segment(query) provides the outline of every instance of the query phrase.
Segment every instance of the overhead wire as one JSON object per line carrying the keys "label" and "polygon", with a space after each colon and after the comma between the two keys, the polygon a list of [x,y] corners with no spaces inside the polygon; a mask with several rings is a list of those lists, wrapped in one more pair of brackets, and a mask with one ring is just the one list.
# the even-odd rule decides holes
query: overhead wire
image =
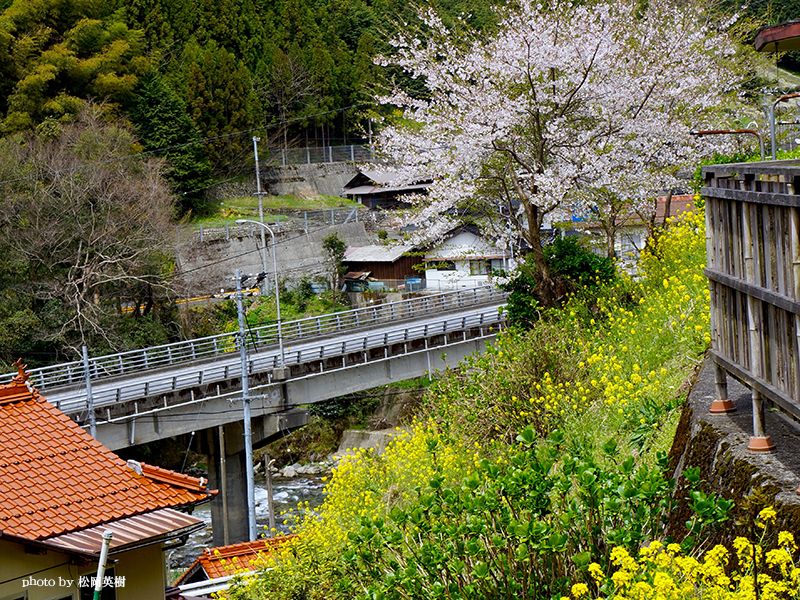
{"label": "overhead wire", "polygon": [[[39,179],[44,175],[58,175],[90,167],[101,166],[148,155],[161,153],[180,149],[199,144],[205,144],[216,141],[233,138],[256,132],[269,130],[281,126],[296,122],[307,121],[314,118],[365,106],[372,106],[368,103],[360,103],[345,107],[324,111],[306,116],[287,119],[267,125],[247,129],[216,136],[208,137],[179,144],[146,150],[100,161],[86,163],[62,169],[44,171],[29,176],[5,180],[0,180],[0,187],[24,181]],[[215,184],[211,184],[205,188],[200,188],[194,191],[200,191]]]}

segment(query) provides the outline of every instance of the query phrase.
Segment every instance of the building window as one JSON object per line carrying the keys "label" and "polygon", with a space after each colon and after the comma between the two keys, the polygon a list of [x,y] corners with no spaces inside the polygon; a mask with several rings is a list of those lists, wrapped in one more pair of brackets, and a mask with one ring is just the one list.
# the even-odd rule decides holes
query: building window
{"label": "building window", "polygon": [[442,260],[440,261],[430,261],[426,264],[426,268],[430,270],[445,271],[456,271],[455,261]]}
{"label": "building window", "polygon": [[488,262],[484,260],[470,260],[469,263],[470,271],[470,275],[474,276],[479,275],[483,275],[488,274],[490,270]]}

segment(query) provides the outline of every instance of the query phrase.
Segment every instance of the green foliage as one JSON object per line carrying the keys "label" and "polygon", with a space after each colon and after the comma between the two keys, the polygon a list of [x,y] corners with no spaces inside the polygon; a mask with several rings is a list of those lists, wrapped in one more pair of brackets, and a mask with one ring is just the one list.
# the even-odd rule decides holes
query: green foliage
{"label": "green foliage", "polygon": [[[582,245],[576,236],[561,238],[557,238],[554,243],[544,248],[547,265],[552,277],[560,282],[559,287],[567,291],[579,290],[584,294],[592,295],[599,288],[616,280],[616,267],[612,259],[599,256],[589,251]],[[520,265],[511,280],[501,284],[503,290],[510,292],[506,309],[506,317],[509,323],[524,328],[531,328],[543,315],[543,307],[539,304],[537,291],[541,283],[533,254],[527,255],[524,263]]]}
{"label": "green foliage", "polygon": [[168,166],[164,176],[173,184],[173,190],[179,194],[183,212],[196,211],[203,206],[200,203],[202,196],[197,190],[203,190],[211,181],[211,168],[208,160],[204,155],[197,126],[187,113],[184,103],[165,83],[157,73],[151,72],[144,76],[137,85],[129,114],[142,143],[146,150],[153,151],[167,160]]}
{"label": "green foliage", "polygon": [[[707,282],[704,278],[704,216],[691,214],[681,222],[672,222],[660,241],[660,255],[645,254],[640,282],[617,281],[592,299],[592,310],[579,293],[569,298],[563,309],[528,331],[514,330],[499,336],[496,344],[436,380],[426,398],[426,415],[387,447],[384,456],[362,451],[347,459],[335,471],[319,513],[298,526],[299,537],[257,578],[243,580],[230,591],[233,599],[346,598],[554,598],[577,595],[569,584],[578,583],[613,594],[614,553],[636,553],[664,537],[663,524],[675,500],[665,457],[680,400],[677,391],[708,344]],[[730,523],[732,502],[707,493],[696,473],[688,470],[690,513],[687,538],[674,541],[693,554],[702,550],[708,532]]]}
{"label": "green foliage", "polygon": [[332,419],[356,415],[362,419],[374,409],[378,403],[378,399],[374,397],[350,396],[343,396],[325,401],[313,404],[309,406],[309,411],[312,415]]}
{"label": "green foliage", "polygon": [[342,555],[354,582],[369,581],[366,592],[357,597],[396,599],[441,597],[467,599],[514,598],[550,598],[569,594],[569,583],[578,580],[590,581],[587,569],[590,562],[597,562],[606,573],[611,569],[610,552],[614,545],[634,550],[657,534],[671,509],[672,482],[662,474],[663,465],[650,468],[638,465],[633,457],[619,458],[615,439],[607,440],[600,452],[575,440],[566,444],[563,435],[555,431],[544,444],[536,444],[537,434],[528,428],[517,437],[517,442],[500,461],[482,460],[478,470],[455,486],[448,486],[440,472],[430,479],[416,501],[391,510],[388,518],[363,518],[360,527],[349,533],[350,548]]}
{"label": "green foliage", "polygon": [[583,245],[578,236],[558,237],[554,243],[544,248],[548,266],[553,276],[561,276],[579,287],[594,287],[613,282],[616,278],[616,267],[612,259],[594,254]]}
{"label": "green foliage", "polygon": [[0,112],[3,118],[0,130],[5,133],[28,129],[49,119],[68,120],[76,115],[81,103],[91,98],[116,103],[129,99],[140,75],[147,69],[148,62],[143,53],[141,32],[128,27],[121,13],[113,12],[113,7],[102,3],[80,2],[17,0],[4,10],[0,22],[0,75],[4,75],[0,90]]}

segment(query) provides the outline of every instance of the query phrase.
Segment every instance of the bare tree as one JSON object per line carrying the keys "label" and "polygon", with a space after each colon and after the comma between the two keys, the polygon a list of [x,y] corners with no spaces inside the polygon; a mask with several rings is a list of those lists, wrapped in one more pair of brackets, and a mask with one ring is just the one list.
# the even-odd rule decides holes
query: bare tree
{"label": "bare tree", "polygon": [[5,156],[0,172],[0,240],[9,255],[26,262],[30,297],[34,309],[54,300],[62,306],[64,317],[56,334],[78,343],[68,332],[78,332],[82,340],[89,334],[106,336],[102,316],[121,309],[121,301],[133,301],[137,310],[152,308],[154,288],[166,289],[164,266],[170,247],[174,206],[169,188],[161,176],[162,162],[135,153],[139,149],[131,132],[118,123],[108,121],[101,106],[88,105],[81,112],[76,121],[51,131],[49,135],[29,133],[0,140],[0,155]]}
{"label": "bare tree", "polygon": [[[265,81],[258,83],[256,90],[268,105],[265,114],[265,126],[270,133],[268,146],[277,146],[279,142],[285,150],[289,147],[288,132],[290,115],[301,113],[309,107],[317,97],[319,90],[312,75],[301,61],[291,53],[286,53],[278,49],[273,66]],[[277,120],[277,127],[270,128],[270,112],[273,118]]]}

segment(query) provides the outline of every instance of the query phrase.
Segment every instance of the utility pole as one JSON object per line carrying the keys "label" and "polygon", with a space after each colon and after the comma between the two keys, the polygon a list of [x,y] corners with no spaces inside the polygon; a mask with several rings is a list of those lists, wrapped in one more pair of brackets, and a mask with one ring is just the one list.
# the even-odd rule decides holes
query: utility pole
{"label": "utility pole", "polygon": [[86,386],[87,398],[87,407],[90,426],[90,433],[93,438],[97,439],[96,422],[96,418],[94,408],[93,396],[91,382],[91,374],[88,356],[88,350],[86,344],[83,344],[82,349],[83,362]]}
{"label": "utility pole", "polygon": [[[260,182],[260,172],[257,143],[261,140],[255,136],[252,138],[254,146],[255,168],[257,190],[256,194],[258,198],[259,220],[262,224],[264,223],[262,194]],[[262,251],[261,250],[262,264],[262,272],[267,273],[266,247],[265,233],[262,227],[261,233]]]}
{"label": "utility pole", "polygon": [[254,473],[252,439],[251,402],[249,391],[245,325],[242,294],[241,271],[235,270],[237,310],[238,314],[242,389],[245,463],[246,473],[246,485],[248,517],[249,541],[256,541],[256,533]]}

